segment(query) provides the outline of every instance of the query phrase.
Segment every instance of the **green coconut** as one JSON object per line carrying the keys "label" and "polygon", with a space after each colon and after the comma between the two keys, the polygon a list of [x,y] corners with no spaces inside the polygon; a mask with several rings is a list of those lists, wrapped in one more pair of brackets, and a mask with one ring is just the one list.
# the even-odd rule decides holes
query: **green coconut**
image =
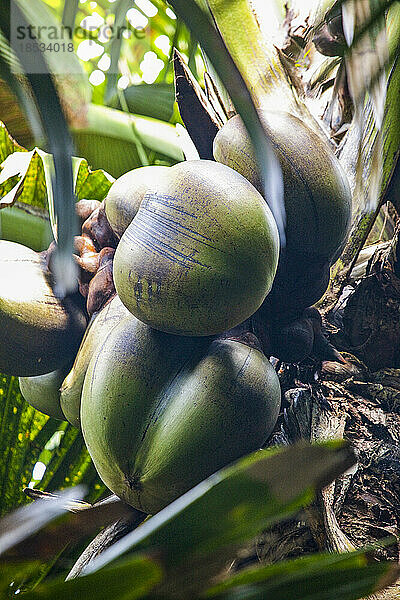
{"label": "green coconut", "polygon": [[272,286],[278,259],[278,233],[271,211],[257,190],[243,177],[230,168],[212,161],[200,160],[180,163],[168,169],[168,174],[156,181],[146,194],[135,217],[120,240],[114,259],[114,282],[119,296],[129,311],[139,319],[159,330],[184,335],[212,335],[228,330],[252,315],[262,303]]}
{"label": "green coconut", "polygon": [[[282,169],[284,186],[284,200],[286,212],[287,252],[299,252],[325,258],[332,261],[338,256],[347,235],[351,217],[351,193],[345,174],[328,142],[314,132],[298,118],[287,113],[260,111],[260,116],[265,128],[269,135]],[[229,120],[216,135],[214,142],[214,156],[216,160],[236,170],[245,177],[263,194],[264,186],[251,141],[239,115]]]}
{"label": "green coconut", "polygon": [[71,298],[60,300],[54,295],[51,276],[44,266],[41,256],[32,250],[17,243],[1,240],[0,245],[0,372],[17,376],[30,377],[47,373],[58,369],[71,362],[75,355],[86,326],[86,319],[83,312]]}
{"label": "green coconut", "polygon": [[65,417],[70,423],[76,427],[80,428],[80,406],[82,389],[86,373],[90,360],[110,331],[124,318],[130,314],[122,303],[117,294],[111,301],[106,304],[102,310],[93,317],[86,331],[78,351],[72,368],[64,380],[60,383],[61,389],[60,402],[61,408]]}
{"label": "green coconut", "polygon": [[37,410],[53,418],[65,421],[65,417],[61,409],[60,402],[60,388],[65,376],[69,369],[69,366],[50,373],[33,377],[19,377],[20,390],[25,400]]}
{"label": "green coconut", "polygon": [[127,172],[116,180],[111,187],[105,200],[105,210],[107,218],[114,232],[120,238],[136,214],[147,190],[153,183],[169,170],[169,167],[165,167],[155,165],[151,166],[141,167]]}
{"label": "green coconut", "polygon": [[259,448],[270,434],[277,420],[280,404],[280,385],[273,367],[260,351],[237,341],[174,336],[152,329],[130,315],[112,330],[91,360],[84,383],[81,407],[81,421],[83,436],[98,473],[106,485],[123,500],[140,510],[153,514],[212,473],[242,456]]}

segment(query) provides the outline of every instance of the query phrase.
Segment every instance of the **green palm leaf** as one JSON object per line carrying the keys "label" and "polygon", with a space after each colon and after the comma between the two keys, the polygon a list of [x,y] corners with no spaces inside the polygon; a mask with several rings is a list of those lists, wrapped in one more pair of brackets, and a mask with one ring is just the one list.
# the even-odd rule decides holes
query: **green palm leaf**
{"label": "green palm leaf", "polygon": [[[146,116],[169,122],[173,114],[174,103],[175,99],[175,92],[172,84],[160,83],[148,84],[142,83],[142,84],[130,86],[120,93],[124,96],[127,107],[130,113]],[[110,105],[121,108],[118,96],[111,101]]]}
{"label": "green palm leaf", "polygon": [[[104,491],[104,486],[100,481],[94,469],[79,431],[70,425],[48,417],[31,407],[23,398],[19,389],[18,378],[0,375],[0,411],[1,417],[0,440],[0,515],[4,515],[18,506],[27,502],[27,498],[23,491],[32,481],[32,485],[50,491],[83,483],[90,485],[90,501],[97,499]],[[43,479],[36,482],[32,480],[33,468],[37,462],[41,462],[47,467]]]}
{"label": "green palm leaf", "polygon": [[116,177],[134,168],[142,165],[138,152],[137,139],[146,148],[154,152],[169,165],[183,160],[184,158],[175,126],[159,120],[130,114],[107,107],[91,104],[88,111],[86,128],[73,129],[73,133],[79,153],[87,159],[92,168],[99,169],[104,169]]}
{"label": "green palm leaf", "polygon": [[[201,590],[245,541],[252,538],[263,529],[297,512],[299,508],[312,501],[318,488],[349,466],[354,460],[352,453],[346,444],[336,442],[318,446],[300,445],[281,450],[267,450],[254,453],[211,476],[154,516],[137,529],[120,540],[89,564],[87,572],[95,572],[128,551],[143,551],[156,547],[167,577],[163,591],[181,589],[193,597]],[[197,573],[195,582],[188,574]]]}

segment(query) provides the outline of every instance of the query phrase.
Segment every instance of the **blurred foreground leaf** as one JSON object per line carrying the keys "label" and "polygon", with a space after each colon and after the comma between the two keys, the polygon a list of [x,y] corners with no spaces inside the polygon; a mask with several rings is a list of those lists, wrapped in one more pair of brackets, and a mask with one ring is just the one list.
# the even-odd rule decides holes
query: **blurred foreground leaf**
{"label": "blurred foreground leaf", "polygon": [[64,5],[62,20],[63,25],[72,29],[74,28],[76,17],[78,10],[79,4],[79,0],[65,0]]}
{"label": "blurred foreground leaf", "polygon": [[268,597],[277,600],[353,600],[372,594],[389,585],[396,580],[399,574],[399,567],[394,563],[374,561],[367,552],[362,551],[353,553],[337,554],[316,554],[290,561],[283,561],[273,565],[261,566],[245,570],[231,577],[207,591],[204,597],[225,600],[232,600],[242,598],[247,598],[253,600],[263,600]]}
{"label": "blurred foreground leaf", "polygon": [[[9,514],[0,523],[0,551],[2,551],[2,535],[3,527],[10,543],[2,557],[2,561],[14,561],[18,559],[31,559],[48,560],[54,557],[70,543],[74,544],[89,535],[97,532],[99,528],[111,524],[121,518],[129,517],[133,509],[117,498],[110,502],[100,503],[94,506],[80,502],[82,496],[81,487],[79,486],[64,491],[45,499],[40,499]],[[40,528],[35,526],[36,521],[40,522],[40,518],[44,521]]]}
{"label": "blurred foreground leaf", "polygon": [[95,574],[65,582],[61,581],[41,585],[31,592],[27,592],[24,596],[27,600],[70,600],[109,600],[134,600],[138,598],[152,598],[147,594],[162,580],[162,571],[157,562],[148,557],[136,556],[116,567],[105,569]]}
{"label": "blurred foreground leaf", "polygon": [[74,490],[65,490],[50,502],[45,500],[39,500],[27,506],[23,506],[3,517],[0,523],[0,556],[27,539],[31,536],[39,531],[66,511],[65,505],[71,499],[76,498],[81,499],[84,494],[83,488],[75,487]]}
{"label": "blurred foreground leaf", "polygon": [[[221,600],[273,598],[277,600],[353,600],[374,592],[394,582],[398,574],[398,566],[392,563],[372,561],[367,551],[338,555],[315,555],[271,565],[254,567],[227,578],[209,588],[213,579],[236,549],[260,530],[292,514],[315,497],[316,490],[352,464],[355,457],[344,442],[331,442],[320,446],[299,445],[278,451],[260,451],[243,459],[207,479],[116,543],[88,566],[89,574],[68,582],[46,582],[26,595],[27,600],[48,600],[52,598],[107,599],[111,588],[113,600],[127,600],[133,598],[221,598]],[[120,558],[126,551],[139,551],[132,556]],[[108,565],[117,559],[117,564]],[[103,589],[107,581],[107,592]]]}
{"label": "blurred foreground leaf", "polygon": [[20,142],[26,145],[31,145],[33,138],[44,139],[44,134],[38,111],[29,84],[24,76],[15,74],[21,70],[20,63],[11,49],[9,43],[0,28],[0,101],[1,117],[7,121],[7,125]]}
{"label": "blurred foreground leaf", "polygon": [[[289,516],[313,500],[318,489],[329,482],[354,463],[354,455],[348,445],[342,442],[332,442],[319,446],[301,444],[282,450],[266,450],[257,452],[244,458],[213,475],[188,492],[119,541],[88,565],[87,572],[93,572],[108,564],[126,552],[134,550],[156,552],[166,573],[164,592],[167,596],[171,589],[181,589],[194,594],[200,591],[244,542],[252,538],[263,529]],[[191,575],[196,571],[196,579]]]}
{"label": "blurred foreground leaf", "polygon": [[[91,97],[90,85],[84,70],[76,54],[68,51],[40,53],[40,57],[35,57],[35,53],[31,52],[29,57],[25,56],[28,60],[28,65],[22,65],[25,69],[28,68],[27,75],[32,75],[50,73],[53,79],[60,98],[61,104],[70,125],[85,124],[86,107]],[[19,9],[26,19],[26,26],[31,24],[33,33],[40,31],[40,42],[47,46],[53,42],[52,31],[60,31],[61,24],[49,7],[41,0],[11,0],[11,4],[14,4],[15,16],[19,25],[24,23],[18,18],[16,9]],[[76,10],[76,0],[67,0],[64,4],[65,11],[63,17],[69,21],[65,26],[71,26]],[[35,63],[41,56],[45,62],[47,69],[40,68],[35,71]],[[44,106],[40,105],[39,110],[49,114],[49,110]],[[54,111],[56,103],[52,103]]]}
{"label": "blurred foreground leaf", "polygon": [[[121,53],[121,50],[123,39],[121,35],[115,35],[111,42],[109,50],[110,56],[110,67],[106,82],[105,99],[107,104],[117,89],[118,77],[119,79],[118,65]],[[117,0],[115,3],[114,16],[114,26],[116,31],[121,31],[126,21],[126,14],[132,4],[131,0]]]}
{"label": "blurred foreground leaf", "polygon": [[[25,596],[30,600],[49,600],[54,597],[62,599],[72,598],[94,600],[107,599],[104,588],[110,586],[106,593],[111,589],[113,600],[130,600],[134,598],[177,598],[191,600],[198,598],[214,598],[224,600],[264,600],[268,598],[279,600],[354,600],[376,592],[395,581],[399,573],[399,567],[394,563],[372,561],[367,551],[348,554],[319,554],[267,566],[260,566],[243,571],[208,589],[195,591],[179,587],[179,583],[167,579],[168,574],[164,574],[156,553],[152,555],[141,554],[125,559],[115,566],[105,568],[97,572],[68,582],[48,583],[40,586]],[[199,576],[198,570],[189,572],[192,579]]]}

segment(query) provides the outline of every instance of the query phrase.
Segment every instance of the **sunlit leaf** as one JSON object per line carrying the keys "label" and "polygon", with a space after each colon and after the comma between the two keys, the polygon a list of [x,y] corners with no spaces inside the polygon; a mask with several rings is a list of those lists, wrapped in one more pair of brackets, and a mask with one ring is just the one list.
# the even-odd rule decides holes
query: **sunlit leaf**
{"label": "sunlit leaf", "polygon": [[50,502],[45,500],[40,500],[30,505],[21,507],[2,518],[0,522],[0,556],[7,552],[11,548],[17,545],[39,531],[47,524],[66,512],[65,503],[73,497],[82,497],[84,493],[83,488],[76,487],[73,491],[66,490]]}
{"label": "sunlit leaf", "polygon": [[7,130],[4,124],[0,120],[0,164],[11,154],[15,152],[26,152],[25,148],[19,145],[17,141],[13,139]]}
{"label": "sunlit leaf", "polygon": [[[51,177],[53,166],[50,155],[36,148],[32,152],[28,153],[11,139],[3,125],[0,129],[1,138],[0,143],[0,151],[6,158],[2,165],[2,170],[0,174],[0,207],[7,207],[0,211],[0,236],[4,239],[21,243],[39,251],[47,248],[53,238],[47,213],[49,207],[53,231],[57,235],[56,219],[53,211]],[[75,194],[77,199],[93,199],[103,201],[114,179],[102,170],[92,171],[85,159],[72,157]],[[18,206],[12,206],[18,197]]]}
{"label": "sunlit leaf", "polygon": [[0,375],[0,382],[0,516],[3,515],[19,505],[26,502],[26,498],[23,493],[23,488],[29,484],[34,466],[38,460],[44,445],[55,432],[59,426],[58,422],[45,416],[27,404],[20,393],[17,378]]}
{"label": "sunlit leaf", "polygon": [[[4,142],[0,147],[6,155],[13,147],[16,151],[8,155],[6,159],[1,165],[0,182],[0,208],[10,206],[18,199],[21,204],[49,210],[54,236],[57,237],[57,220],[54,213],[52,179],[54,171],[52,156],[37,148],[30,152],[21,152],[22,148],[14,146],[5,129],[2,129]],[[72,157],[74,189],[77,200],[84,198],[102,201],[105,197],[114,180],[111,176],[102,170],[90,171],[87,161],[81,158]]]}
{"label": "sunlit leaf", "polygon": [[[47,197],[43,164],[41,159],[36,149],[28,153],[16,152],[10,155],[3,163],[0,178],[0,184],[3,188],[0,193],[4,194],[1,199],[0,204],[0,208],[11,206],[17,198],[29,205],[37,206],[44,209],[47,205]],[[7,185],[13,178],[17,178],[16,184],[6,194]]]}
{"label": "sunlit leaf", "polygon": [[78,165],[75,181],[75,193],[78,200],[83,199],[95,199],[102,201],[106,196],[114,180],[109,174],[101,169],[95,170],[91,170],[86,159],[77,158],[73,158],[74,173]]}

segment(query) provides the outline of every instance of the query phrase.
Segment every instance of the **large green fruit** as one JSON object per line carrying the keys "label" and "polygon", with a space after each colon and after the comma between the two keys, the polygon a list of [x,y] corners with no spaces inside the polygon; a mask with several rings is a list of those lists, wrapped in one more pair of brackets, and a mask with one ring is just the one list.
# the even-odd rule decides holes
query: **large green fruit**
{"label": "large green fruit", "polygon": [[46,270],[41,256],[32,250],[16,243],[0,240],[0,372],[17,376],[32,376],[41,375],[61,368],[72,360],[78,347],[86,326],[86,319],[82,310],[69,297],[62,301],[53,294],[51,274]]}
{"label": "large green fruit", "polygon": [[122,303],[117,294],[111,301],[106,304],[102,310],[93,317],[86,331],[78,351],[73,365],[71,370],[62,382],[61,388],[60,405],[65,417],[70,423],[76,427],[80,428],[80,408],[82,389],[85,377],[89,363],[93,355],[98,349],[111,330],[124,318],[130,314]]}
{"label": "large green fruit", "polygon": [[[284,185],[284,198],[287,221],[287,248],[289,252],[299,252],[330,260],[336,258],[346,238],[351,216],[351,194],[346,177],[338,161],[328,143],[321,138],[299,119],[287,113],[260,111],[260,116],[269,136],[282,168]],[[235,116],[226,123],[218,133],[214,141],[214,156],[216,160],[233,168],[243,175],[263,194],[264,186],[249,136],[239,116]]]}
{"label": "large green fruit", "polygon": [[212,161],[200,160],[181,163],[172,167],[148,190],[135,217],[120,240],[114,259],[114,281],[118,294],[125,305],[137,318],[157,329],[182,335],[211,335],[220,333],[237,325],[255,312],[270,291],[277,266],[278,252],[278,233],[272,214],[262,197],[247,180],[230,168]]}
{"label": "large green fruit", "polygon": [[84,383],[81,408],[81,422],[84,438],[99,475],[111,490],[134,507],[149,513],[155,513],[207,476],[243,455],[259,448],[271,432],[276,422],[280,405],[280,385],[273,367],[260,351],[236,341],[174,336],[155,330],[130,316],[113,329],[91,360]]}
{"label": "large green fruit", "polygon": [[33,377],[19,377],[19,383],[21,392],[26,401],[37,410],[51,417],[61,420],[66,420],[61,408],[60,403],[60,387],[69,368],[63,368],[46,374]]}
{"label": "large green fruit", "polygon": [[154,166],[141,167],[127,172],[116,180],[111,187],[105,200],[105,210],[107,218],[114,232],[120,238],[136,214],[148,188],[153,185],[155,180],[159,179],[170,168],[161,166],[154,165]]}

